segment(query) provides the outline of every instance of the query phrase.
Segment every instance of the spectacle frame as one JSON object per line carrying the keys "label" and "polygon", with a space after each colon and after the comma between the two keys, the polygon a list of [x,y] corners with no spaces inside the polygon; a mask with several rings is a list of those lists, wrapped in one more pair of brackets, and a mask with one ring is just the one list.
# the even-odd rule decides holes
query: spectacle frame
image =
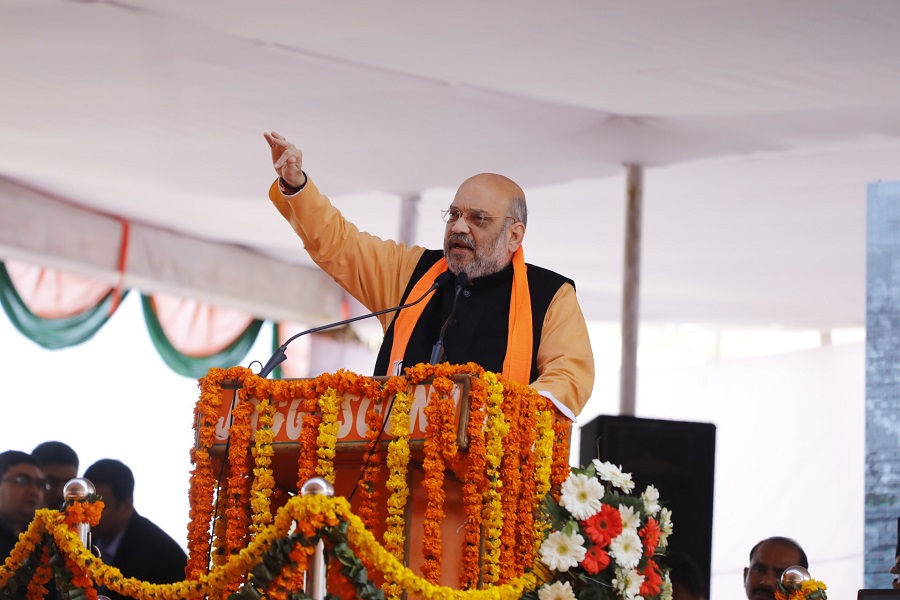
{"label": "spectacle frame", "polygon": [[27,487],[31,486],[43,491],[50,491],[50,483],[45,479],[36,479],[24,474],[18,474],[13,476],[3,477],[0,481],[6,482],[10,482],[20,487]]}
{"label": "spectacle frame", "polygon": [[515,218],[511,216],[495,216],[476,211],[462,211],[456,208],[452,207],[448,209],[441,210],[442,220],[448,224],[455,224],[461,216],[469,226],[480,228],[487,226],[493,219],[512,219],[515,223]]}

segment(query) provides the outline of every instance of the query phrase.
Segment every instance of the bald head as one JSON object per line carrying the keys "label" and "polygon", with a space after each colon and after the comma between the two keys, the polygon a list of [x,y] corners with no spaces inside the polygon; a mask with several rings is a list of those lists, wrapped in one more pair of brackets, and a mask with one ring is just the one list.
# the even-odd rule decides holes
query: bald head
{"label": "bald head", "polygon": [[[482,173],[470,177],[461,184],[455,196],[455,203],[468,200],[477,200],[489,214],[504,215],[510,215],[517,221],[527,226],[527,212],[525,195],[520,186],[506,176],[493,173]],[[486,202],[493,206],[485,206]]]}
{"label": "bald head", "polygon": [[499,174],[483,173],[469,178],[461,184],[448,211],[444,242],[444,253],[451,271],[457,274],[465,271],[471,280],[498,272],[509,264],[513,255],[520,246],[524,237],[527,215],[523,190],[510,179]]}

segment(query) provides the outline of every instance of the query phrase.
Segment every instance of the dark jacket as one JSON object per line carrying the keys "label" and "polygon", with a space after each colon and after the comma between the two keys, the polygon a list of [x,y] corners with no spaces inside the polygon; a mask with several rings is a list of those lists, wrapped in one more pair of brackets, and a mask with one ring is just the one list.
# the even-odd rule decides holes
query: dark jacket
{"label": "dark jacket", "polygon": [[[180,545],[164,531],[148,519],[135,512],[128,524],[115,556],[110,564],[120,570],[125,577],[132,577],[145,582],[161,584],[172,583],[184,580],[187,557]],[[107,590],[103,593],[113,600],[124,597]]]}

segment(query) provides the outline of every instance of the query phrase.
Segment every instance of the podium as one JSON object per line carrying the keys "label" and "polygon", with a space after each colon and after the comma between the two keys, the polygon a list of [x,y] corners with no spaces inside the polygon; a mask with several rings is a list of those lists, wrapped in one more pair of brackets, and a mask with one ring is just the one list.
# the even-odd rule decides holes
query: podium
{"label": "podium", "polygon": [[192,456],[189,568],[198,573],[209,568],[207,556],[220,557],[236,552],[270,518],[276,507],[313,475],[331,480],[337,494],[350,498],[352,508],[388,550],[430,582],[463,590],[512,580],[532,566],[542,530],[538,508],[545,494],[558,487],[568,474],[570,422],[556,411],[551,402],[526,386],[507,381],[472,364],[412,366],[403,377],[366,377],[343,371],[303,380],[267,380],[239,367],[226,370],[214,369],[201,381],[201,396],[195,411],[196,438]]}
{"label": "podium", "polygon": [[[304,420],[319,411],[303,412],[302,399],[283,399],[274,402],[274,411],[272,428],[274,453],[272,465],[276,485],[283,490],[295,494],[303,483],[298,481],[298,456],[301,451]],[[334,467],[353,468],[362,467],[368,455],[366,413],[372,408],[390,408],[393,395],[386,398],[387,407],[376,403],[359,390],[345,392],[341,399],[338,430],[336,436]],[[411,386],[409,444],[413,462],[422,464],[427,424],[425,409],[432,391],[432,377]],[[227,380],[222,384],[220,405],[216,420],[215,439],[210,451],[219,467],[228,447],[232,408],[239,402],[238,393],[242,387],[239,381]],[[450,376],[454,386],[451,394],[454,405],[453,422],[457,447],[464,451],[468,449],[469,396],[471,388],[471,375],[461,374]],[[380,455],[386,454],[389,443],[394,439],[386,427],[379,431],[379,440],[374,450]],[[254,409],[250,416],[250,427],[254,432],[259,428],[258,397],[250,397]],[[383,385],[390,381],[390,377],[371,377],[371,381]],[[315,380],[280,380],[286,382]],[[335,485],[345,484],[336,478]]]}

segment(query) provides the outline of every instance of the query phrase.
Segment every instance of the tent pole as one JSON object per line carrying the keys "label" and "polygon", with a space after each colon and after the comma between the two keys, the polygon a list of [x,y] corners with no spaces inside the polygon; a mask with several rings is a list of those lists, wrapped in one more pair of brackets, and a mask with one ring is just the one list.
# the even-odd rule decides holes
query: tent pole
{"label": "tent pole", "polygon": [[401,197],[400,210],[400,224],[398,240],[401,243],[414,246],[417,233],[418,215],[421,198],[421,194],[413,194],[411,195],[404,195]]}
{"label": "tent pole", "polygon": [[638,334],[641,232],[643,187],[643,168],[638,165],[626,164],[626,191],[627,201],[622,315],[620,385],[620,415],[631,416],[635,415],[636,394]]}

